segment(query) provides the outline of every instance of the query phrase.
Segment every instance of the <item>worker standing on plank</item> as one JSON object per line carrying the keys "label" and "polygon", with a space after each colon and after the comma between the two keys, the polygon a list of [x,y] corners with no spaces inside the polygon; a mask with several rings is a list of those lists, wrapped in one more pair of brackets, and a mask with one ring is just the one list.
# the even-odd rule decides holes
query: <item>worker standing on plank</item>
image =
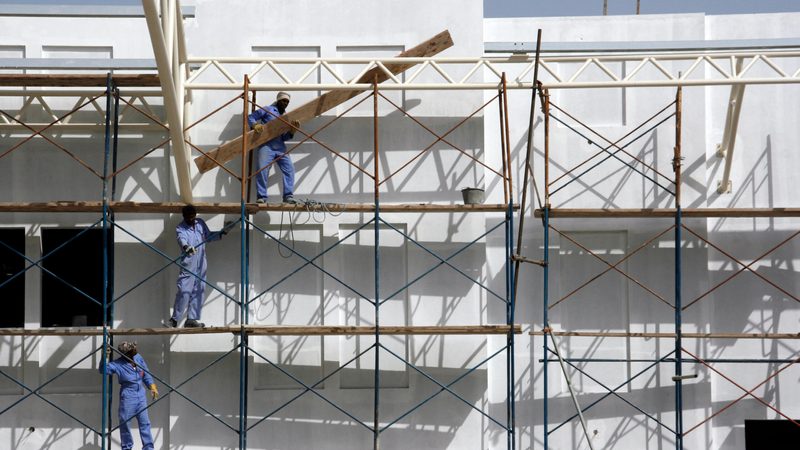
{"label": "worker standing on plank", "polygon": [[[257,153],[259,169],[263,169],[256,175],[257,203],[267,203],[267,193],[269,166],[275,160],[283,175],[283,203],[296,203],[293,197],[295,171],[292,161],[286,153],[285,141],[293,138],[295,129],[299,127],[299,121],[292,121],[293,128],[259,147]],[[290,102],[290,95],[285,92],[279,92],[274,103],[264,108],[259,109],[248,116],[248,124],[257,134],[262,132],[266,123],[284,114]]]}
{"label": "worker standing on plank", "polygon": [[199,321],[203,302],[206,279],[207,264],[205,247],[207,243],[221,239],[235,223],[234,222],[226,223],[222,230],[215,232],[211,232],[205,222],[197,216],[196,208],[192,205],[187,205],[182,208],[183,221],[176,226],[177,241],[183,253],[180,260],[181,270],[177,280],[177,292],[171,317],[166,325],[174,328],[186,313],[188,308],[188,317],[183,327],[203,327],[206,325]]}
{"label": "worker standing on plank", "polygon": [[138,354],[136,342],[123,342],[118,345],[118,350],[121,356],[111,361],[113,352],[111,347],[107,348],[108,363],[103,357],[98,371],[105,375],[117,375],[120,386],[119,423],[122,450],[131,450],[133,446],[133,441],[129,426],[129,422],[135,417],[138,423],[139,433],[143,450],[154,450],[154,445],[150,427],[145,390],[146,387],[154,399],[158,398],[159,393],[143,357]]}

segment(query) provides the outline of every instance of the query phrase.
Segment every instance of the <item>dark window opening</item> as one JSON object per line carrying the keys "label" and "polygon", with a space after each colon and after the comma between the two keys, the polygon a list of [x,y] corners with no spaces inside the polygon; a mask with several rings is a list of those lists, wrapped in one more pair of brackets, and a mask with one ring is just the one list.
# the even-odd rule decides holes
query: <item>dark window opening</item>
{"label": "dark window opening", "polygon": [[[62,245],[55,253],[46,257],[41,265],[54,275],[42,271],[42,327],[97,326],[102,325],[103,277],[103,229],[95,229],[85,230],[81,229],[42,229],[42,251],[44,256]],[[113,260],[109,258],[109,280],[114,279],[110,264]],[[110,236],[109,245],[113,245],[113,232],[109,231]]]}
{"label": "dark window opening", "polygon": [[0,302],[2,310],[0,317],[0,328],[19,328],[24,327],[25,280],[25,274],[21,273],[25,267],[25,260],[23,256],[25,252],[25,230],[21,228],[0,228],[0,278]]}
{"label": "dark window opening", "polygon": [[[797,449],[800,441],[800,426],[788,420],[745,420],[745,450],[759,450],[767,448],[771,450],[784,450]],[[794,421],[800,423],[795,419]]]}

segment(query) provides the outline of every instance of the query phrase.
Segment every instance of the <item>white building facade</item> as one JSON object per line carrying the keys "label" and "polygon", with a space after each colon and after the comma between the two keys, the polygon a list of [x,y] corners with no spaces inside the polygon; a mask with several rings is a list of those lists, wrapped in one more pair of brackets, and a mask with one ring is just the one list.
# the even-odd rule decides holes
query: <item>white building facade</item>
{"label": "white building facade", "polygon": [[[246,237],[239,227],[208,248],[209,272],[202,320],[211,326],[375,326],[377,298],[381,327],[505,326],[509,320],[509,243],[521,257],[539,260],[548,248],[547,272],[536,264],[521,265],[512,323],[522,326],[510,345],[506,334],[399,334],[369,335],[249,335],[245,354],[242,333],[114,335],[115,342],[136,339],[163,396],[149,408],[157,448],[375,448],[377,414],[380,448],[509,448],[589,448],[584,431],[575,415],[573,400],[554,353],[545,375],[542,329],[620,335],[555,337],[579,404],[593,448],[744,448],[745,420],[797,418],[797,343],[793,339],[683,338],[682,373],[696,376],[682,381],[682,426],[676,424],[675,338],[633,338],[630,333],[675,333],[677,291],[681,296],[683,333],[797,334],[798,312],[793,239],[769,252],[796,232],[800,221],[790,217],[686,217],[682,223],[680,286],[676,287],[674,218],[553,218],[547,239],[529,183],[526,208],[506,223],[504,209],[425,211],[413,205],[461,205],[461,188],[485,188],[487,205],[504,205],[502,142],[508,138],[514,204],[521,202],[531,97],[514,79],[529,61],[509,64],[507,104],[500,104],[496,89],[416,88],[382,90],[377,106],[363,94],[305,123],[290,143],[297,176],[295,196],[309,204],[374,204],[377,141],[380,205],[412,205],[376,215],[370,210],[264,210],[243,216],[251,223]],[[65,288],[55,275],[96,287],[103,254],[109,256],[113,329],[161,328],[175,298],[177,205],[168,213],[121,210],[113,216],[113,251],[102,250],[103,213],[24,211],[13,204],[97,202],[109,201],[164,205],[181,202],[178,171],[165,128],[153,121],[168,122],[157,87],[122,89],[115,182],[103,183],[106,99],[101,88],[48,88],[3,86],[0,143],[0,201],[13,205],[0,213],[3,241],[25,253],[24,265],[7,269],[8,277],[44,258],[22,274],[20,318],[3,326],[28,330],[87,326],[95,335],[9,335],[0,340],[0,447],[19,449],[104,448],[103,379],[96,371],[103,348],[102,312],[58,303],[63,291],[85,304],[104,293]],[[437,58],[480,58],[488,42],[532,42],[541,27],[544,43],[715,41],[795,38],[796,14],[724,16],[684,15],[559,18],[483,19],[482,1],[400,2],[332,1],[197,1],[182,10],[189,59],[219,59],[193,83],[240,83],[248,73],[253,84],[277,86],[287,79],[322,85],[358,77],[363,66],[346,64],[345,58],[381,58],[394,56],[447,29],[455,43]],[[682,208],[795,208],[790,173],[800,139],[796,126],[798,87],[793,83],[746,86],[727,194],[716,192],[726,161],[715,148],[723,138],[731,84],[685,87],[681,103]],[[0,54],[6,74],[107,73],[67,70],[103,59],[119,74],[155,73],[153,48],[141,8],[107,7],[25,13],[9,8],[0,17]],[[552,209],[674,209],[674,188],[654,174],[672,175],[675,117],[639,130],[642,136],[622,152],[583,175],[568,174],[552,185]],[[540,73],[553,103],[613,142],[676,99],[677,86],[560,89],[552,73]],[[192,157],[242,134],[242,89],[197,89],[187,90],[186,125]],[[562,112],[551,108],[548,163],[551,182],[607,145]],[[191,194],[212,230],[243,215],[201,205],[240,205],[242,183],[222,168],[201,173],[190,163]],[[444,62],[400,75],[395,83],[444,84],[447,77],[474,81],[471,61],[447,70]],[[532,170],[541,197],[544,191],[544,116],[536,99]],[[289,111],[320,96],[326,89],[294,87]],[[109,413],[113,449],[118,447],[116,383]],[[80,111],[27,142],[34,129],[42,128],[83,103]],[[287,58],[331,60],[330,68],[287,63]],[[271,104],[278,89],[256,90],[256,104]],[[496,83],[496,74],[487,65],[475,73],[481,83]],[[555,74],[570,74],[580,62],[550,64]],[[270,198],[280,198],[280,177],[271,170]],[[797,71],[799,58],[776,62],[785,73]],[[579,79],[604,80],[601,68],[588,68]],[[607,67],[624,75],[634,64],[611,62]],[[522,245],[516,249],[520,213],[525,216]],[[754,392],[731,407],[726,406],[744,394],[732,381]],[[719,79],[707,65],[697,79]],[[260,58],[285,61],[258,70]],[[572,291],[616,263],[615,269]],[[225,165],[240,174],[241,159]],[[88,228],[83,241],[66,241]],[[226,65],[224,57],[250,61]],[[680,72],[682,61],[665,63]]]}

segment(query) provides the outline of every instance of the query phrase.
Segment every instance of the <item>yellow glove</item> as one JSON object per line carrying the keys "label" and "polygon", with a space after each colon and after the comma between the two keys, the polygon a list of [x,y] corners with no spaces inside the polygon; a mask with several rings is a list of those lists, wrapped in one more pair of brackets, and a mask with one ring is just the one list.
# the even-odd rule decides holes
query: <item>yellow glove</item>
{"label": "yellow glove", "polygon": [[154,400],[158,398],[159,397],[159,393],[157,388],[155,384],[151,384],[149,387],[150,392]]}
{"label": "yellow glove", "polygon": [[259,123],[257,123],[253,126],[253,130],[257,133],[261,133],[262,132],[264,127],[263,124]]}

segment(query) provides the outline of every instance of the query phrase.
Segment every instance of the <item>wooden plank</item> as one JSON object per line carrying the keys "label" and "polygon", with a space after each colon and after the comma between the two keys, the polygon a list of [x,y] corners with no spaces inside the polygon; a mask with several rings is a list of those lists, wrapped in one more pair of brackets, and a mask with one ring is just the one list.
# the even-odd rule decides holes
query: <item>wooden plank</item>
{"label": "wooden plank", "polygon": [[[72,74],[0,74],[0,86],[17,87],[106,87],[106,75],[102,74],[86,74],[82,75]],[[158,75],[152,74],[131,74],[129,75],[113,75],[113,79],[118,87],[156,87],[160,86]]]}
{"label": "wooden plank", "polygon": [[[330,91],[280,117],[288,123],[295,121],[302,123],[314,118],[358,95],[366,91],[362,89],[340,90]],[[422,44],[401,53],[396,57],[427,57],[435,55],[452,46],[453,42],[449,32],[445,30]],[[263,131],[258,134],[251,130],[247,134],[250,147],[248,151],[290,130],[289,126],[280,120],[272,120],[265,125]],[[210,151],[209,155],[221,164],[226,163],[242,153],[242,135]],[[381,69],[376,67],[369,70],[355,82],[360,83],[373,83],[377,77],[379,83],[386,80],[390,77]],[[195,159],[195,163],[201,173],[207,172],[218,165],[204,154]],[[384,65],[392,74],[397,75],[416,65],[416,63],[403,64],[397,63]]]}
{"label": "wooden plank", "polygon": [[[380,333],[386,335],[474,335],[507,334],[511,331],[515,334],[521,334],[521,325],[478,325],[472,326],[465,325],[461,326],[380,326]],[[245,330],[253,335],[375,335],[375,327],[342,326],[313,327],[305,326],[292,327],[244,325]]]}
{"label": "wooden plank", "polygon": [[[125,328],[108,330],[111,335],[158,335],[239,333],[244,332],[251,335],[316,336],[339,335],[371,335],[375,333],[375,327],[357,326],[289,326],[234,325],[226,326],[199,328]],[[510,331],[516,334],[521,334],[521,325],[516,324],[512,326],[506,325],[470,325],[448,326],[396,326],[380,327],[380,333],[388,335],[483,335],[506,334]],[[99,327],[56,327],[52,328],[26,329],[20,328],[0,328],[0,336],[95,336],[103,334],[103,329]]]}
{"label": "wooden plank", "polygon": [[[0,202],[0,213],[39,213],[43,212],[64,213],[102,213],[103,204],[99,201],[55,201],[53,202]],[[498,204],[463,205],[459,204],[395,204],[381,203],[381,213],[458,213],[483,212],[504,212],[508,205]],[[358,204],[322,203],[311,204],[307,207],[303,204],[268,203],[264,204],[248,203],[245,207],[247,214],[272,211],[304,212],[308,211],[351,212],[355,213],[374,212],[376,206],[371,203]],[[116,213],[179,213],[185,204],[181,202],[109,202],[109,208]],[[221,203],[207,203],[199,202],[194,204],[201,214],[240,214],[240,203],[227,202]],[[514,210],[518,210],[519,205],[513,205]]]}
{"label": "wooden plank", "polygon": [[[565,331],[551,332],[547,333],[541,330],[529,332],[529,335],[538,336],[543,336],[549,334],[561,337],[601,337],[624,338],[647,338],[670,339],[676,338],[675,333],[641,332],[575,332]],[[681,338],[698,339],[800,339],[800,333],[682,333]]]}
{"label": "wooden plank", "polygon": [[[552,208],[549,213],[549,217],[554,218],[674,218],[677,211],[673,208],[651,209],[586,209]],[[800,217],[800,208],[688,208],[681,211],[682,217],[687,218],[750,218],[763,217],[767,218],[774,217]],[[542,217],[542,209],[538,209],[534,211],[535,217]]]}

